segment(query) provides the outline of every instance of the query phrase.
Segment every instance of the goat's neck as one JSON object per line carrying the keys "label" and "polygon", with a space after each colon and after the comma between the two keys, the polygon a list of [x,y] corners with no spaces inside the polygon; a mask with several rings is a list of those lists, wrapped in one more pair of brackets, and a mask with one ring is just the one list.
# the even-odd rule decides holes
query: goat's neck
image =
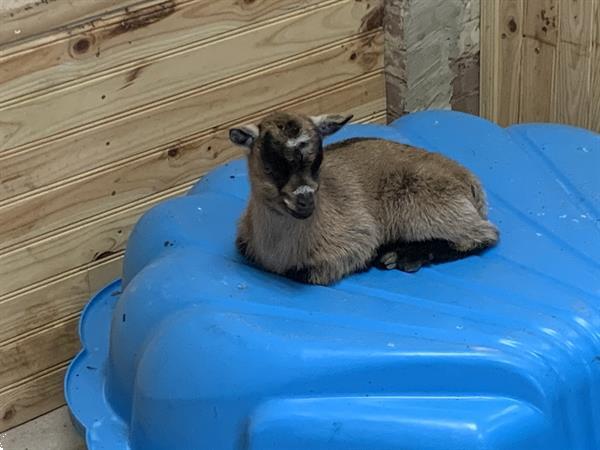
{"label": "goat's neck", "polygon": [[252,199],[250,203],[249,217],[252,222],[253,243],[256,250],[259,261],[266,267],[276,271],[295,266],[300,263],[309,261],[320,239],[319,224],[321,214],[318,200],[314,212],[309,218],[302,220],[294,218],[288,214],[275,211],[268,207],[257,199]]}
{"label": "goat's neck", "polygon": [[295,235],[298,237],[304,233],[308,232],[318,221],[320,215],[318,202],[312,215],[306,219],[297,219],[286,213],[274,210],[258,199],[253,198],[250,202],[250,210],[251,218],[254,230],[262,230],[267,233],[273,238],[283,238],[288,239]]}

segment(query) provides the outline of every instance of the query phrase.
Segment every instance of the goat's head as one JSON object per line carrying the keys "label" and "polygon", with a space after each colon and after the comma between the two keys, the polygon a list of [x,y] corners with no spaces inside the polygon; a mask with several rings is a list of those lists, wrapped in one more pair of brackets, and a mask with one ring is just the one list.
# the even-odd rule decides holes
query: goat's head
{"label": "goat's head", "polygon": [[257,125],[253,124],[230,129],[229,134],[232,143],[247,148],[250,178],[253,189],[253,195],[257,195],[270,208],[280,213],[287,213],[298,219],[305,219],[311,216],[315,208],[316,194],[319,188],[319,172],[323,157],[322,141],[324,137],[335,132],[351,120],[352,116],[329,115],[307,116],[283,112],[274,112],[266,117]]}

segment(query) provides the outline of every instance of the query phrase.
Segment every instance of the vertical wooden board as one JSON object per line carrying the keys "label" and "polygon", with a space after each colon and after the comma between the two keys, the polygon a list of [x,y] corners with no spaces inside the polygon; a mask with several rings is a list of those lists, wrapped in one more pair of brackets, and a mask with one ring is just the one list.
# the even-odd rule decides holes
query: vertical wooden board
{"label": "vertical wooden board", "polygon": [[498,67],[497,98],[498,96],[497,121],[500,125],[505,126],[517,122],[519,118],[519,105],[521,73],[521,60],[516,56],[521,54],[521,49],[523,41],[523,34],[522,29],[524,18],[523,0],[500,0],[500,5],[498,30],[500,42],[499,46]]}
{"label": "vertical wooden board", "polygon": [[590,44],[591,36],[592,18],[593,6],[594,0],[571,0],[567,1],[561,1],[559,14],[560,18],[559,37],[560,41],[573,43],[573,44],[586,46]]}
{"label": "vertical wooden board", "polygon": [[590,95],[590,65],[591,57],[590,52],[585,50],[582,46],[576,45],[570,42],[560,42],[558,50],[558,64],[556,85],[554,95],[555,100],[551,117],[551,121],[578,126],[582,126],[588,122],[588,103]]}
{"label": "vertical wooden board", "polygon": [[592,46],[591,69],[591,86],[589,110],[589,117],[587,127],[597,132],[600,132],[600,0],[594,0],[593,22],[594,36]]}
{"label": "vertical wooden board", "polygon": [[480,29],[480,89],[481,93],[480,98],[480,112],[481,116],[493,121],[497,121],[498,97],[497,99],[499,69],[499,51],[500,43],[498,37],[500,3],[497,1],[483,1],[480,6],[481,10]]}
{"label": "vertical wooden board", "polygon": [[570,0],[561,2],[559,25],[558,67],[556,73],[555,94],[555,105],[552,115],[552,119],[561,123],[576,125],[584,125],[588,123],[588,103],[590,99],[590,71],[592,40],[592,28],[593,4],[592,0]]}
{"label": "vertical wooden board", "polygon": [[523,34],[524,38],[521,56],[521,80],[519,118],[519,122],[550,121],[553,104],[554,81],[558,36],[559,14],[560,1],[556,0],[530,0],[525,3]]}
{"label": "vertical wooden board", "polygon": [[525,37],[523,43],[521,85],[519,100],[519,122],[548,122],[552,119],[554,74],[556,54],[556,47],[531,38]]}
{"label": "vertical wooden board", "polygon": [[18,385],[6,390],[0,392],[0,432],[5,431],[15,426],[37,417],[58,407],[64,404],[63,382],[67,367],[66,362],[56,367],[25,381]]}
{"label": "vertical wooden board", "polygon": [[558,41],[559,25],[559,13],[561,4],[561,0],[527,0],[524,4],[524,15],[523,34],[527,37],[535,40],[544,42],[550,45],[556,45]]}

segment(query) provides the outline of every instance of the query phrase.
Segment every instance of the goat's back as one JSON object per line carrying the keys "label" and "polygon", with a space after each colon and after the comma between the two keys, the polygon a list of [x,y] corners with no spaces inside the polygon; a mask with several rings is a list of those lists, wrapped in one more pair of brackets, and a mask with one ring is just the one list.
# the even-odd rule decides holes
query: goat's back
{"label": "goat's back", "polygon": [[[385,222],[387,217],[397,218],[399,213],[408,215],[404,220],[411,220],[410,211],[426,208],[435,208],[439,205],[462,197],[470,201],[484,219],[487,215],[485,195],[477,178],[467,169],[456,162],[438,153],[428,151],[403,144],[379,139],[359,139],[346,140],[326,147],[322,173],[338,177],[344,177],[350,182],[358,182],[368,199],[373,214]],[[420,208],[413,208],[417,203]]]}

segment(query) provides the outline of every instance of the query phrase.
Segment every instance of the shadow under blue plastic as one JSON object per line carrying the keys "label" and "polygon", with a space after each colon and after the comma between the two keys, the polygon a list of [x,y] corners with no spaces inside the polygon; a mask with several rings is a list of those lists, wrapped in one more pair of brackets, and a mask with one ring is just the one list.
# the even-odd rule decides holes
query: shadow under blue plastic
{"label": "shadow under blue plastic", "polygon": [[480,176],[489,195],[491,220],[498,224],[502,234],[499,246],[481,256],[420,270],[417,274],[373,270],[347,278],[333,287],[304,286],[246,265],[234,248],[235,225],[249,195],[245,161],[236,161],[219,168],[201,180],[187,196],[163,202],[142,217],[130,237],[125,259],[123,280],[109,285],[91,300],[81,319],[82,352],[74,359],[66,378],[66,399],[92,450],[243,450],[369,450],[400,449],[423,450],[595,450],[600,448],[600,177],[600,136],[580,129],[555,125],[521,125],[503,129],[481,119],[458,113],[438,111],[408,115],[389,126],[350,125],[332,138],[372,136],[413,144],[451,156]]}

